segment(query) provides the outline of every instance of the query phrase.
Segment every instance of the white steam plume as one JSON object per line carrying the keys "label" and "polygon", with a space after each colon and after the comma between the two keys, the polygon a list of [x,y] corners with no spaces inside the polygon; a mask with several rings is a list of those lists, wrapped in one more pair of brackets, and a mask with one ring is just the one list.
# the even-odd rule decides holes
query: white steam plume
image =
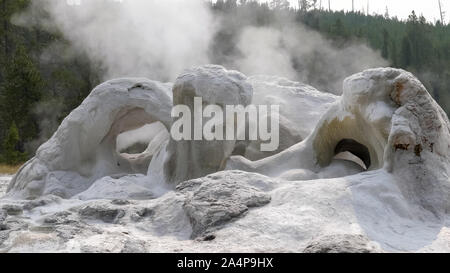
{"label": "white steam plume", "polygon": [[47,28],[58,29],[76,50],[87,54],[89,58],[102,64],[106,69],[105,79],[117,77],[132,76],[140,76],[163,80],[173,80],[183,69],[196,65],[208,63],[208,47],[214,33],[214,21],[204,1],[200,0],[166,0],[162,1],[154,0],[125,0],[121,1],[103,0],[70,1],[60,0],[33,0],[32,5],[27,13],[15,18],[15,23],[26,25],[35,23],[37,14],[29,14],[41,9],[47,12],[50,18],[46,19],[40,19],[39,23]]}
{"label": "white steam plume", "polygon": [[281,28],[269,27],[248,27],[243,30],[239,38],[238,47],[243,57],[235,60],[233,66],[247,75],[261,74],[276,75],[310,84],[320,90],[338,94],[342,93],[342,83],[345,78],[353,74],[369,68],[387,66],[389,63],[381,57],[379,53],[360,43],[351,43],[341,48],[336,47],[319,33],[305,28],[298,24],[292,24],[286,21]]}
{"label": "white steam plume", "polygon": [[[316,31],[306,29],[289,16],[279,16],[272,25],[263,27],[246,26],[241,29],[253,15],[250,9],[248,16],[219,18],[214,18],[207,2],[200,0],[71,0],[72,6],[65,0],[34,0],[28,12],[16,17],[14,22],[24,25],[38,24],[52,30],[59,30],[75,49],[86,54],[93,62],[102,64],[106,71],[103,79],[128,76],[141,76],[163,81],[173,81],[182,70],[191,66],[209,63],[216,57],[210,55],[215,35],[228,27],[226,21],[238,27],[238,37],[236,46],[240,54],[233,56],[228,56],[222,65],[239,70],[248,75],[261,74],[277,75],[309,84],[321,90],[340,94],[343,78],[368,68],[389,65],[379,53],[360,43],[351,43],[339,48]],[[34,14],[38,10],[44,10],[49,14],[49,18],[43,19]]]}

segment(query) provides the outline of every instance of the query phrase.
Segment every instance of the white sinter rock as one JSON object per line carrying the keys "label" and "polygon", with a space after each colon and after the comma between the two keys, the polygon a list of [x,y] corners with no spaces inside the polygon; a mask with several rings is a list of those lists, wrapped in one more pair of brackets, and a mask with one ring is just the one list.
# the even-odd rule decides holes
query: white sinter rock
{"label": "white sinter rock", "polygon": [[[99,86],[63,123],[56,133],[20,171],[11,182],[7,196],[0,200],[0,252],[46,251],[69,252],[400,252],[450,252],[450,190],[449,169],[450,125],[447,116],[422,85],[410,72],[390,68],[370,69],[345,79],[342,97],[325,94],[305,85],[274,77],[247,77],[238,72],[211,65],[188,70],[177,79],[173,89],[173,105],[186,104],[193,110],[193,96],[201,97],[204,103],[235,104],[281,104],[280,118],[282,151],[276,154],[257,152],[260,142],[180,141],[169,140],[167,130],[172,125],[170,85],[144,80],[115,80]],[[230,156],[232,153],[247,156]]]}
{"label": "white sinter rock", "polygon": [[[177,78],[173,88],[173,106],[182,105],[188,106],[194,119],[195,119],[194,98],[202,98],[203,105],[208,105],[213,104],[221,106],[224,112],[223,106],[228,105],[241,105],[246,106],[251,103],[253,93],[253,89],[248,81],[246,76],[239,72],[225,69],[220,66],[208,65],[187,70]],[[194,140],[194,132],[192,132],[192,140],[183,140],[177,141],[172,138],[167,148],[167,158],[164,164],[164,168],[167,181],[171,183],[178,183],[189,179],[198,178],[208,174],[223,170],[227,159],[232,153],[235,148],[236,140],[216,140],[212,141],[202,140]],[[225,132],[225,124],[223,132]]]}
{"label": "white sinter rock", "polygon": [[[65,198],[69,198],[89,188],[93,182],[105,176],[123,173],[135,173],[134,161],[129,159],[128,155],[122,155],[116,148],[116,137],[122,133],[139,128],[147,124],[158,122],[165,125],[157,129],[169,131],[170,125],[171,98],[169,94],[172,84],[164,84],[144,79],[119,79],[106,82],[95,88],[79,107],[72,112],[62,123],[54,135],[37,150],[36,156],[25,164],[14,177],[9,186],[8,191],[10,195],[27,199],[49,194],[55,194]],[[146,154],[148,167],[152,154]],[[147,173],[145,168],[142,173]]]}
{"label": "white sinter rock", "polygon": [[306,138],[313,130],[322,116],[339,97],[329,93],[321,92],[311,86],[302,83],[294,82],[284,78],[273,76],[260,76],[249,77],[249,81],[254,88],[252,104],[259,105],[280,105],[280,115],[289,121],[289,124],[292,125],[291,130],[295,131],[300,135],[302,139]]}
{"label": "white sinter rock", "polygon": [[[280,110],[279,117],[279,134],[280,140],[278,149],[272,152],[260,152],[260,146],[263,141],[245,141],[245,147],[238,153],[234,153],[234,155],[241,155],[250,160],[257,160],[274,155],[300,142],[310,134],[322,116],[339,97],[328,93],[321,92],[310,86],[300,83],[290,81],[284,78],[260,75],[250,77],[249,81],[254,88],[252,104],[257,105],[278,105]],[[249,121],[256,123],[257,119]]]}

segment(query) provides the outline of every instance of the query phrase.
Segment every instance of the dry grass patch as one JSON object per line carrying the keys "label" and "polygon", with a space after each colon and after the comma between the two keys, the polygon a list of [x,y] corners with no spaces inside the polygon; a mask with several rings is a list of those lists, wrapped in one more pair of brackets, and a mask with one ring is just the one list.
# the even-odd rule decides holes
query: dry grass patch
{"label": "dry grass patch", "polygon": [[15,165],[13,166],[4,164],[0,164],[0,174],[7,174],[11,175],[16,173],[22,165],[22,164]]}

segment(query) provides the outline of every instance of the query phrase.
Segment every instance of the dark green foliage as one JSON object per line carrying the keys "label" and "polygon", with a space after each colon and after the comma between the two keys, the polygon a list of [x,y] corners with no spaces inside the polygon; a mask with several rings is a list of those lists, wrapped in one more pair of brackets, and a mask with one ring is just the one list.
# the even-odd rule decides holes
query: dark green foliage
{"label": "dark green foliage", "polygon": [[14,165],[20,163],[26,159],[26,154],[20,151],[19,142],[20,142],[19,133],[18,129],[14,121],[10,127],[6,136],[2,144],[3,154],[0,158],[2,162],[10,165]]}
{"label": "dark green foliage", "polygon": [[412,63],[412,54],[411,43],[409,39],[405,36],[402,40],[401,57],[402,55],[401,61],[400,63],[401,67],[405,67],[405,68],[409,67]]}
{"label": "dark green foliage", "polygon": [[0,88],[0,105],[2,105],[0,112],[4,124],[16,124],[21,136],[21,142],[30,141],[38,135],[38,127],[36,118],[32,113],[33,108],[41,98],[41,92],[43,83],[39,72],[25,51],[24,47],[21,46],[17,48],[13,58],[8,64],[5,74],[5,79]]}
{"label": "dark green foliage", "polygon": [[390,39],[388,31],[384,27],[383,32],[383,38],[382,53],[381,53],[383,58],[388,59],[389,57],[389,49]]}
{"label": "dark green foliage", "polygon": [[[11,23],[11,18],[16,13],[24,10],[30,5],[30,0],[0,0],[0,157],[5,161],[27,160],[23,154],[33,155],[37,147],[51,135],[65,116],[78,106],[94,87],[100,82],[101,68],[91,62],[83,55],[73,51],[70,44],[61,37],[59,33],[51,33],[36,26],[27,28],[18,26]],[[14,156],[14,151],[4,145],[11,129],[11,124],[15,124],[18,132],[19,139],[15,147],[18,157]],[[48,17],[45,11],[34,10],[34,15],[40,18]],[[56,102],[59,104],[48,107]]]}

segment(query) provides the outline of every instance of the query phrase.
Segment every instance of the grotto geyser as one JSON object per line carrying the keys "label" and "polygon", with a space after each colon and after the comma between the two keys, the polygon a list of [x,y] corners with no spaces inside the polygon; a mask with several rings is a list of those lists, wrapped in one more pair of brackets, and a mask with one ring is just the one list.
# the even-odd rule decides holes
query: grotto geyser
{"label": "grotto geyser", "polygon": [[[62,123],[52,138],[40,147],[35,156],[22,167],[9,184],[6,195],[0,201],[0,223],[6,236],[0,236],[0,251],[34,250],[38,251],[87,252],[104,250],[141,252],[148,251],[296,251],[304,252],[341,251],[375,252],[390,251],[450,251],[450,231],[449,227],[450,193],[449,166],[450,128],[447,116],[419,81],[409,72],[391,68],[370,69],[354,75],[344,80],[342,97],[321,92],[307,85],[272,76],[248,76],[214,65],[206,65],[186,70],[173,84],[137,78],[117,79],[99,85]],[[279,131],[280,145],[276,151],[265,152],[258,149],[264,140],[173,140],[169,134],[172,123],[171,110],[174,105],[194,107],[194,97],[201,97],[204,103],[222,105],[279,105]],[[250,119],[245,126],[251,126],[256,120]]]}

